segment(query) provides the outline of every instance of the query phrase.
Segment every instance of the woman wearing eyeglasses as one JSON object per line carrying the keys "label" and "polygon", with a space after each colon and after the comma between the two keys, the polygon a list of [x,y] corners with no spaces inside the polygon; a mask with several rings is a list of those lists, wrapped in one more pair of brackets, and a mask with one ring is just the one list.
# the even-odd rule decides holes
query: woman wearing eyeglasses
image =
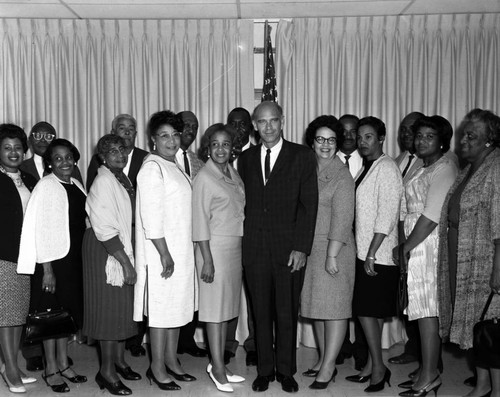
{"label": "woman wearing eyeglasses", "polygon": [[[19,168],[24,172],[28,173],[34,177],[37,181],[49,173],[45,168],[43,160],[43,156],[47,148],[52,141],[58,137],[55,129],[49,122],[42,121],[35,124],[32,128],[28,140],[33,156],[23,162]],[[78,167],[75,165],[71,177],[76,179],[81,183],[83,183],[81,174]]]}
{"label": "woman wearing eyeglasses", "polygon": [[181,389],[171,378],[182,381],[194,381],[194,377],[185,373],[177,359],[177,347],[180,327],[190,322],[197,307],[197,286],[195,276],[194,253],[192,238],[192,210],[191,205],[192,193],[190,177],[175,164],[175,155],[180,146],[180,138],[183,127],[182,119],[169,111],[161,111],[152,115],[148,123],[147,131],[153,144],[153,151],[144,161],[137,178],[136,247],[136,264],[137,280],[134,299],[134,319],[142,322],[143,314],[147,316],[150,331],[152,362],[146,374],[150,382],[154,381],[161,390],[177,390]]}
{"label": "woman wearing eyeglasses", "polygon": [[83,334],[100,341],[101,365],[95,380],[101,389],[106,388],[111,394],[128,395],[133,392],[119,380],[118,373],[126,380],[140,380],[141,376],[132,370],[125,360],[125,340],[137,334],[137,325],[133,320],[133,285],[136,279],[136,274],[133,265],[134,261],[132,239],[133,230],[132,225],[135,206],[135,190],[132,183],[123,171],[127,163],[125,140],[117,135],[107,134],[99,140],[97,146],[97,155],[101,163],[97,176],[94,180],[86,202],[86,209],[91,225],[86,231],[83,242],[84,318]]}
{"label": "woman wearing eyeglasses", "polygon": [[334,381],[336,373],[335,361],[343,342],[351,312],[355,273],[355,249],[352,229],[354,214],[354,181],[347,167],[335,154],[342,145],[344,137],[341,125],[334,116],[320,116],[308,125],[305,135],[306,144],[312,148],[317,158],[318,176],[319,202],[313,246],[307,264],[301,298],[301,316],[312,319],[317,344],[319,348],[319,357],[316,363],[302,375],[317,378],[309,387],[313,389],[325,389],[330,381]]}

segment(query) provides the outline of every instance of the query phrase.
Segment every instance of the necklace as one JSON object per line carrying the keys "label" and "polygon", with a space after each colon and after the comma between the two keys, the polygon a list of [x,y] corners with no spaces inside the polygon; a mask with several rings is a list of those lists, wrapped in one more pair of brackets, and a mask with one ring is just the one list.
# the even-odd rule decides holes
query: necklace
{"label": "necklace", "polygon": [[10,178],[11,178],[17,188],[23,186],[23,182],[21,176],[21,174],[18,169],[18,171],[14,173],[6,171],[4,167],[1,164],[0,167],[0,172],[4,173],[6,175]]}

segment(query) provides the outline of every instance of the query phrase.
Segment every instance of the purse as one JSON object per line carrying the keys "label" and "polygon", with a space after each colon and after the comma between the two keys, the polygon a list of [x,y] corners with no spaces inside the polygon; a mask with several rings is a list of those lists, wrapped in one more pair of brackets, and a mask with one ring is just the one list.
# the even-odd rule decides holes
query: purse
{"label": "purse", "polygon": [[25,334],[25,342],[32,343],[42,341],[48,339],[55,339],[68,336],[77,332],[78,330],[77,326],[69,310],[61,308],[59,309],[50,309],[46,311],[36,312],[28,314],[26,321]]}
{"label": "purse", "polygon": [[489,368],[500,369],[500,319],[497,318],[485,320],[484,319],[494,295],[492,291],[489,296],[480,318],[480,321],[474,325],[473,332],[473,349],[476,366],[482,368]]}
{"label": "purse", "polygon": [[400,273],[398,283],[397,308],[399,314],[403,314],[404,310],[407,308],[408,304],[407,275],[407,268],[403,265],[410,257],[409,253],[405,256],[403,252],[404,244],[400,244],[398,249],[399,257],[399,265]]}

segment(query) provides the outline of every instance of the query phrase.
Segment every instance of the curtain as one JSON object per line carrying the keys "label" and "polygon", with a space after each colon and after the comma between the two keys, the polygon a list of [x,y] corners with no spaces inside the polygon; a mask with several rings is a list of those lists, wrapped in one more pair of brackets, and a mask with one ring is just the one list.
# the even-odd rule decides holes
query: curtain
{"label": "curtain", "polygon": [[427,115],[439,114],[448,119],[455,128],[467,112],[476,106],[499,113],[500,107],[500,14],[472,14],[468,15],[452,15],[349,17],[283,20],[279,22],[276,34],[276,64],[278,99],[283,107],[285,116],[285,135],[294,142],[301,142],[307,124],[321,114],[332,114],[338,117],[347,112],[362,117],[371,115],[380,118],[386,123],[387,133],[384,151],[393,157],[399,153],[396,136],[399,123],[406,114],[412,111],[420,111]]}
{"label": "curtain", "polygon": [[174,111],[192,110],[200,121],[200,136],[210,124],[225,121],[229,111],[238,105],[253,110],[254,102],[253,69],[253,22],[241,20],[83,20],[2,19],[0,31],[0,122],[10,122],[22,126],[27,133],[36,122],[44,120],[54,125],[60,136],[73,142],[81,152],[80,168],[84,174],[98,139],[110,131],[113,117],[121,113],[129,113],[136,117],[138,124],[137,147],[148,148],[145,128],[149,115],[159,110],[170,109]]}

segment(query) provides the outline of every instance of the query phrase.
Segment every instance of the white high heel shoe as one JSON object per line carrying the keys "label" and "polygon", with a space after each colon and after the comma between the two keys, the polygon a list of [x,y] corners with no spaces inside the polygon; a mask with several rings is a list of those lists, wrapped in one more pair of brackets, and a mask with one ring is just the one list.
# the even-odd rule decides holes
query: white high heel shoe
{"label": "white high heel shoe", "polygon": [[210,377],[216,386],[219,391],[226,392],[233,392],[234,390],[230,384],[231,383],[222,384],[219,382],[217,380],[213,375],[212,370],[212,365],[209,363],[207,367],[207,371]]}
{"label": "white high heel shoe", "polygon": [[21,393],[25,393],[27,392],[25,387],[24,386],[24,385],[19,386],[15,386],[11,383],[10,382],[6,374],[5,373],[5,364],[2,364],[2,366],[0,369],[0,373],[3,379],[7,385],[9,389],[10,392],[19,394]]}

